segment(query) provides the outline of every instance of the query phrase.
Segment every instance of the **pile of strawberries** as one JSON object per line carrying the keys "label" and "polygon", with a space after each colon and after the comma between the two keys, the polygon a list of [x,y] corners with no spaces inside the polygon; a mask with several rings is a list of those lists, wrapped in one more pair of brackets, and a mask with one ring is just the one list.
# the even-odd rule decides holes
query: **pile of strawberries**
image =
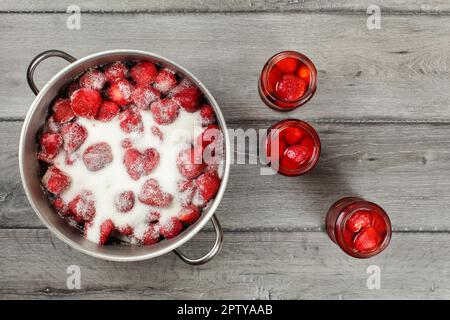
{"label": "pile of strawberries", "polygon": [[272,131],[266,145],[266,153],[268,158],[271,163],[282,170],[298,170],[308,163],[314,153],[315,143],[308,132],[299,127],[293,126],[273,130]]}
{"label": "pile of strawberries", "polygon": [[[120,61],[107,65],[89,69],[68,86],[64,94],[57,98],[51,106],[51,112],[42,132],[38,138],[39,146],[38,158],[44,168],[45,173],[42,178],[42,183],[55,209],[62,215],[80,224],[87,232],[96,213],[95,202],[92,192],[84,190],[68,203],[64,202],[60,196],[71,184],[71,178],[52,163],[62,151],[67,165],[72,165],[74,161],[82,161],[89,171],[98,171],[108,166],[114,158],[110,147],[106,141],[88,146],[79,158],[74,153],[85,143],[88,131],[76,121],[78,117],[105,122],[118,118],[121,130],[126,134],[138,134],[145,130],[140,111],[147,110],[151,113],[155,122],[161,126],[173,123],[179,115],[180,108],[190,112],[199,112],[204,130],[201,136],[193,143],[192,148],[182,151],[177,158],[178,169],[183,177],[178,186],[179,191],[182,195],[182,209],[178,216],[172,218],[170,222],[163,225],[159,223],[160,214],[155,210],[149,213],[149,225],[144,237],[136,240],[141,244],[153,244],[164,238],[172,238],[181,232],[185,226],[193,223],[201,216],[201,211],[216,194],[220,185],[217,162],[205,162],[203,155],[206,149],[218,146],[222,136],[212,107],[206,103],[200,89],[168,68],[164,68],[152,62],[124,62]],[[173,195],[164,191],[157,180],[151,178],[144,181],[140,192],[136,195],[130,190],[114,196],[115,207],[119,212],[128,213],[134,206],[136,200],[155,208],[168,208],[174,200]],[[125,151],[123,162],[127,172],[134,181],[150,174],[159,163],[160,155],[156,149],[139,150],[133,147],[132,140],[128,138],[121,142]],[[106,243],[113,231],[133,238],[133,229],[129,227],[116,228],[111,220],[105,220],[101,226],[100,244]],[[150,129],[154,135],[163,141],[164,137],[158,126],[154,126]]]}

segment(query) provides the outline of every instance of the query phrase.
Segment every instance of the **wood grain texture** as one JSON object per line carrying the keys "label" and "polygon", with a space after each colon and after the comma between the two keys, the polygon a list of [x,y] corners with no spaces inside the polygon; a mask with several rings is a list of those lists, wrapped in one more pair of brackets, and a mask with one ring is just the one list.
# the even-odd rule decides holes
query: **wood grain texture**
{"label": "wood grain texture", "polygon": [[[3,14],[0,25],[2,39],[0,72],[5,76],[0,78],[0,114],[3,119],[22,119],[34,98],[25,81],[25,71],[30,60],[39,52],[52,48],[64,50],[77,57],[108,49],[129,48],[152,51],[171,58],[189,69],[201,79],[217,99],[228,121],[268,119],[280,119],[289,116],[311,119],[374,121],[423,121],[450,122],[450,76],[450,58],[448,54],[448,35],[450,31],[450,16],[383,16],[381,30],[367,31],[365,15],[325,15],[305,13],[287,14],[272,13],[252,14],[230,14],[136,14],[130,15],[92,14],[82,16],[82,30],[67,30],[66,25],[67,14]],[[283,49],[291,49],[304,52],[315,62],[319,71],[318,90],[315,97],[306,105],[288,114],[272,111],[261,102],[256,88],[261,67],[271,55]],[[37,76],[40,87],[66,63],[55,59],[46,62],[38,69]]]}
{"label": "wood grain texture", "polygon": [[[84,0],[75,2],[83,11],[92,12],[132,12],[136,11],[147,12],[243,12],[295,11],[306,12],[314,11],[321,12],[366,12],[368,5],[377,4],[370,0],[291,0],[210,0],[206,1],[198,0],[154,0],[150,1],[140,0],[130,2],[118,1],[97,0],[89,1]],[[446,13],[450,11],[450,4],[445,0],[389,0],[378,4],[384,12],[393,13],[399,12],[406,13]],[[73,1],[67,0],[60,1],[42,0],[38,1],[33,0],[16,1],[12,0],[3,0],[0,5],[0,11],[9,12],[23,11],[28,12],[65,12],[68,6],[73,5]]]}
{"label": "wood grain texture", "polygon": [[[321,230],[328,206],[342,197],[358,194],[381,205],[390,214],[395,230],[404,230],[450,231],[450,196],[448,192],[450,185],[450,126],[425,124],[410,125],[348,124],[335,124],[313,123],[322,140],[322,154],[318,165],[313,172],[300,177],[264,176],[260,174],[261,165],[255,164],[233,164],[226,193],[217,211],[225,230]],[[6,143],[1,146],[0,166],[3,173],[0,177],[0,228],[33,228],[42,226],[28,204],[21,186],[17,162],[17,144],[21,122],[0,122],[0,133]],[[248,123],[229,123],[231,128],[267,128],[272,124],[268,122]],[[257,151],[253,148],[249,150],[235,149],[235,153],[248,153],[252,161],[257,161]]]}
{"label": "wood grain texture", "polygon": [[[45,230],[0,230],[0,298],[34,298],[38,299],[67,298],[99,299],[104,298],[170,299],[365,299],[411,299],[450,299],[450,279],[447,271],[450,259],[443,251],[449,250],[450,234],[406,233],[395,233],[389,248],[380,255],[368,260],[358,260],[348,257],[321,232],[274,232],[226,233],[223,250],[217,257],[206,265],[195,267],[186,265],[171,253],[153,260],[135,263],[116,263],[97,260],[72,250]],[[181,249],[193,256],[199,256],[210,248],[213,235],[203,231]],[[71,265],[78,265],[81,270],[81,290],[70,290],[66,288],[67,268]],[[381,269],[381,290],[367,290],[367,268],[371,264]]]}

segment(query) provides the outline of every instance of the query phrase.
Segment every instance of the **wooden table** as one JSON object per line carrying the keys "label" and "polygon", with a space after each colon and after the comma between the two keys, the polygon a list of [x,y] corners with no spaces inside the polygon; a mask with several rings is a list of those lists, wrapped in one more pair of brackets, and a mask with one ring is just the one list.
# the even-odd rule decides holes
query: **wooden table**
{"label": "wooden table", "polygon": [[[291,1],[237,0],[135,1],[127,5],[124,1],[77,1],[82,10],[80,31],[66,28],[68,1],[27,1],[3,0],[0,5],[0,107],[1,157],[0,196],[0,298],[185,298],[312,299],[450,298],[450,56],[449,52],[450,4],[447,0],[388,0],[381,7],[381,30],[368,30],[366,9],[374,1],[314,0]],[[29,61],[39,52],[52,48],[64,50],[77,57],[108,49],[125,48],[146,50],[169,57],[189,69],[205,83],[217,99],[230,128],[264,128],[284,117],[297,117],[311,122],[319,132],[324,147],[318,167],[310,174],[300,177],[260,176],[259,165],[233,165],[226,194],[217,212],[225,231],[225,244],[221,253],[210,263],[197,267],[186,265],[173,254],[140,263],[117,263],[101,261],[76,252],[50,234],[31,209],[21,186],[17,158],[19,135],[23,119],[34,97],[26,84],[25,73]],[[379,256],[368,260],[356,260],[347,256],[330,241],[323,228],[325,214],[329,206],[340,197],[358,194],[381,205],[390,215],[395,229],[390,247]],[[298,50],[309,56],[318,68],[318,92],[307,105],[288,114],[276,112],[264,106],[257,94],[257,81],[262,64],[273,54],[284,49]],[[182,249],[192,255],[201,255],[211,246],[213,235],[210,225]],[[37,73],[39,87],[66,64],[56,59],[44,63]],[[81,290],[71,290],[66,287],[67,269],[71,264],[81,267]],[[372,264],[381,270],[381,289],[369,290],[366,284]]]}

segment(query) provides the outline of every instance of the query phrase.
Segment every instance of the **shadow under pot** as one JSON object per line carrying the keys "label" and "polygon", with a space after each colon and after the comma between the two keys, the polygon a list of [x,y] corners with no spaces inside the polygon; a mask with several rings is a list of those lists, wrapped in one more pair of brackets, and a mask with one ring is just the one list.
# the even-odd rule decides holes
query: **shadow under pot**
{"label": "shadow under pot", "polygon": [[268,129],[265,144],[265,151],[267,160],[272,169],[286,176],[297,176],[307,173],[315,167],[319,159],[321,150],[321,144],[320,139],[315,129],[310,125],[303,121],[295,119],[286,119],[275,124]]}

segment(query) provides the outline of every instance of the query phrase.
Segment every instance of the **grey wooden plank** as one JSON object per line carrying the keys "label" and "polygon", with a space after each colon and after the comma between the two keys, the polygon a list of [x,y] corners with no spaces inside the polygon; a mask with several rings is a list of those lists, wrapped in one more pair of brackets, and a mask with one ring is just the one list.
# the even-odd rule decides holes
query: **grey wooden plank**
{"label": "grey wooden plank", "polygon": [[[450,234],[408,233],[395,233],[388,249],[378,256],[367,260],[357,260],[347,256],[321,232],[254,232],[247,233],[235,232],[225,233],[225,242],[222,252],[208,264],[196,267],[186,265],[171,253],[153,260],[135,263],[116,263],[97,260],[72,250],[45,230],[0,230],[0,299],[26,298],[47,299],[57,298],[70,299],[76,298],[93,299],[127,298],[150,299],[394,299],[450,299],[450,281],[447,270],[450,260],[447,252]],[[193,256],[199,256],[211,246],[213,234],[202,232],[181,249]],[[81,268],[81,290],[70,290],[66,287],[67,269],[72,264]],[[372,265],[380,268],[381,290],[371,290],[367,289],[367,268]]]}
{"label": "grey wooden plank", "polygon": [[[388,211],[396,230],[450,231],[450,196],[448,192],[450,185],[450,125],[414,124],[340,124],[314,123],[322,140],[323,147],[321,159],[314,171],[301,177],[261,176],[259,164],[232,165],[230,179],[225,196],[217,211],[226,230],[321,230],[327,208],[340,197],[357,194],[378,203]],[[20,122],[0,122],[0,133],[5,143],[1,146],[0,165],[2,174],[0,178],[0,228],[33,228],[42,226],[28,204],[20,183],[17,161],[17,150]],[[248,123],[229,123],[231,128],[268,128],[270,122]],[[252,149],[247,151],[253,161],[258,153]]]}
{"label": "grey wooden plank", "polygon": [[[335,0],[331,1],[315,0],[212,0],[205,1],[199,0],[156,0],[150,1],[140,0],[131,2],[98,0],[92,1],[77,1],[77,5],[84,11],[131,12],[135,11],[156,12],[171,12],[175,11],[190,12],[238,12],[295,11],[344,12],[366,12],[368,6],[375,4],[373,1],[367,0]],[[441,13],[450,11],[450,4],[444,0],[389,0],[378,4],[383,11],[394,12],[435,13]],[[56,2],[48,0],[41,1],[31,0],[20,1],[8,0],[4,0],[0,5],[0,11],[5,11],[9,12],[20,11],[32,12],[53,11],[65,12],[68,6],[73,5],[73,1],[66,0]]]}
{"label": "grey wooden plank", "polygon": [[[449,121],[450,81],[449,77],[448,36],[450,29],[450,17],[413,15],[399,16],[383,16],[381,30],[367,31],[365,15],[352,15],[284,14],[274,13],[242,14],[197,14],[193,15],[175,14],[139,14],[127,15],[91,14],[82,16],[81,30],[67,30],[66,25],[67,14],[4,14],[0,20],[0,34],[2,38],[0,72],[4,76],[0,78],[0,113],[2,118],[23,118],[34,97],[25,82],[25,69],[35,54],[50,48],[62,49],[78,57],[106,49],[129,48],[152,51],[169,57],[193,71],[211,90],[219,102],[227,119],[235,121],[241,119],[279,119],[288,116],[265,107],[259,98],[256,87],[262,65],[275,52],[287,49],[302,51],[312,58],[319,70],[319,82],[317,94],[307,105],[292,112],[288,115],[311,119],[414,120]],[[37,72],[40,86],[65,64],[54,60],[45,63]]]}

